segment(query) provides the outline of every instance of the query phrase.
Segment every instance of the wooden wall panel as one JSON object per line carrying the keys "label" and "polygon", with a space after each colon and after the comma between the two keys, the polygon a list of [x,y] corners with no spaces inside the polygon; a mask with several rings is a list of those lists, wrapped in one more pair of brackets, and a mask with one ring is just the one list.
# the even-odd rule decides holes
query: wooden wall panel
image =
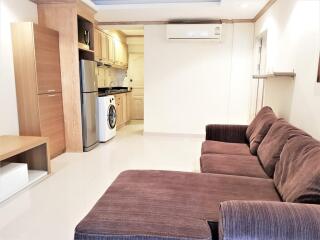
{"label": "wooden wall panel", "polygon": [[39,24],[53,29],[59,31],[60,41],[60,55],[62,80],[63,102],[65,124],[66,146],[66,150],[70,152],[79,152],[83,151],[82,136],[81,109],[79,62],[78,41],[77,20],[77,5],[72,3],[70,4],[38,4],[38,18]]}
{"label": "wooden wall panel", "polygon": [[62,97],[60,92],[56,94],[43,94],[38,96],[39,100],[39,116],[41,124],[41,136],[49,138],[50,154],[52,158],[57,156],[65,151],[65,139],[64,118],[63,114]]}
{"label": "wooden wall panel", "polygon": [[91,8],[87,5],[81,1],[78,1],[77,3],[77,7],[78,15],[79,15],[84,18],[93,23],[95,23],[94,14],[97,12]]}
{"label": "wooden wall panel", "polygon": [[34,25],[35,30],[35,51],[37,71],[38,94],[60,92],[62,91],[61,84],[61,77],[59,45],[59,36],[58,32],[52,30],[47,28],[41,27]]}
{"label": "wooden wall panel", "polygon": [[36,95],[37,89],[36,81],[32,81],[37,78],[36,73],[36,68],[34,48],[33,27],[33,23],[20,23],[18,24],[12,24],[12,33],[13,49],[15,72],[16,84],[17,102],[19,122],[19,131],[20,135],[30,135],[30,133],[35,136],[40,135],[40,124],[38,116],[39,114],[38,107],[38,100]]}

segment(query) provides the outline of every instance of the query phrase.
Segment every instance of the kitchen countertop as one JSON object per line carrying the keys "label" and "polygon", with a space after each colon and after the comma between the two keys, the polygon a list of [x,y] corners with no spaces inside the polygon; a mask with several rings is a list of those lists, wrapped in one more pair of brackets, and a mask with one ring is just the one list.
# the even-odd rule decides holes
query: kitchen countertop
{"label": "kitchen countertop", "polygon": [[99,90],[99,97],[114,95],[123,94],[127,93],[132,92],[132,90],[126,89],[119,89],[117,90],[113,90],[110,92],[106,91],[108,90],[102,90],[104,91]]}

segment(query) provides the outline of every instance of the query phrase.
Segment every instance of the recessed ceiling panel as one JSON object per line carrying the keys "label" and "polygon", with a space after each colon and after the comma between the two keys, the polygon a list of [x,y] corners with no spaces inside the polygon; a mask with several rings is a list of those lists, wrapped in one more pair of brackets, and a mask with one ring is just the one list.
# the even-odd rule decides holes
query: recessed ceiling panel
{"label": "recessed ceiling panel", "polygon": [[[269,0],[222,0],[218,2],[217,1],[191,0],[142,0],[95,0],[97,4],[97,11],[96,18],[98,22],[110,22],[155,21],[160,21],[196,19],[253,19],[260,10],[266,5]],[[103,4],[103,2],[109,2],[109,4]],[[134,3],[136,4],[128,4],[128,2]],[[144,4],[141,2],[149,2]],[[115,4],[110,4],[112,2]]]}
{"label": "recessed ceiling panel", "polygon": [[100,5],[110,5],[129,4],[149,4],[170,3],[193,3],[210,2],[219,3],[222,1],[220,0],[92,0],[95,4]]}

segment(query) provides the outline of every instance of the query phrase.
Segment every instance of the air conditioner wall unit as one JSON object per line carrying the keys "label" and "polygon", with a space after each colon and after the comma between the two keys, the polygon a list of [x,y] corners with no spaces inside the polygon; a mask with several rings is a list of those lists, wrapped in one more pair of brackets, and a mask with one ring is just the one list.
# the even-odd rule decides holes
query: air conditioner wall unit
{"label": "air conditioner wall unit", "polygon": [[221,41],[222,35],[222,24],[168,24],[167,27],[167,39],[172,40],[208,40]]}

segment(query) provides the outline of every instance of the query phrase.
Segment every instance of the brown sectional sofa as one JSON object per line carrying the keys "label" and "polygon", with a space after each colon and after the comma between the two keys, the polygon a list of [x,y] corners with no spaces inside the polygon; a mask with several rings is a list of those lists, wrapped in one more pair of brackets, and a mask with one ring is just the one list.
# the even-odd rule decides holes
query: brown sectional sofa
{"label": "brown sectional sofa", "polygon": [[208,125],[206,128],[206,140],[202,146],[202,155],[200,159],[201,171],[205,173],[227,174],[231,175],[264,178],[270,178],[259,160],[259,156],[257,156],[258,149],[260,145],[264,145],[263,141],[273,124],[277,122],[277,118],[270,107],[264,107],[259,113],[249,126],[235,125]]}
{"label": "brown sectional sofa", "polygon": [[121,173],[91,211],[75,229],[75,240],[127,240],[131,239],[162,240],[174,240],[178,239],[187,240],[215,239],[228,240],[274,240],[278,239],[307,240],[320,239],[320,206],[316,205],[320,203],[320,143],[302,131],[292,126],[282,119],[277,119],[271,109],[267,107],[262,109],[250,126],[207,125],[206,141],[202,145],[201,167],[202,173],[195,173],[160,171],[128,171]]}
{"label": "brown sectional sofa", "polygon": [[[128,171],[122,173],[102,197],[97,204],[89,214],[78,226],[76,230],[76,239],[107,239],[117,236],[117,239],[123,236],[133,236],[138,239],[145,238],[151,239],[158,238],[163,239],[167,238],[180,239],[211,239],[211,234],[208,222],[218,223],[219,217],[219,206],[221,202],[232,200],[253,200],[280,201],[280,197],[274,188],[272,180],[258,179],[254,179],[246,177],[237,177],[225,175],[220,175],[163,171]],[[87,236],[94,233],[101,238],[88,238]]]}

